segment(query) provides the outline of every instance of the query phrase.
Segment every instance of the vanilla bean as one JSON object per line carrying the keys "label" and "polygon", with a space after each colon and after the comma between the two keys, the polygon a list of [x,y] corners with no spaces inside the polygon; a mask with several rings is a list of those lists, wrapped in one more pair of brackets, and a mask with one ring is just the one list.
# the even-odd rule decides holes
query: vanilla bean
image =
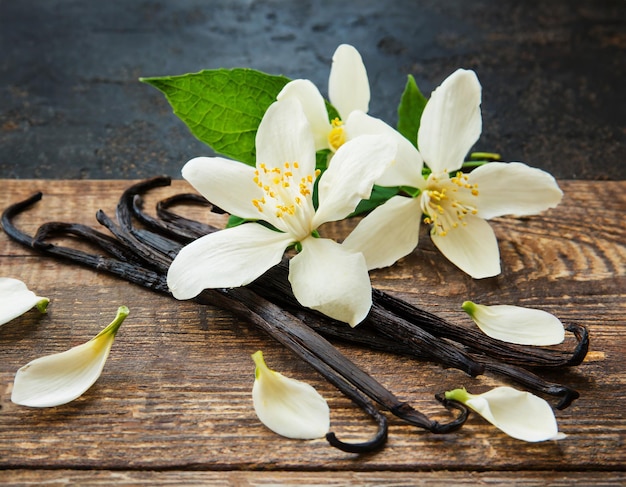
{"label": "vanilla bean", "polygon": [[[533,373],[523,368],[513,365],[500,362],[486,357],[482,357],[483,362],[487,371],[493,372],[504,375],[533,390],[549,395],[556,396],[561,398],[555,407],[558,409],[565,409],[576,399],[581,395],[578,392],[564,385],[554,383],[550,383]],[[480,362],[481,358],[477,358]]]}
{"label": "vanilla bean", "polygon": [[578,325],[569,325],[565,328],[574,334],[578,342],[574,351],[570,353],[551,349],[511,344],[494,339],[475,329],[452,325],[445,320],[431,313],[413,306],[406,302],[381,291],[374,289],[374,302],[420,327],[425,327],[435,335],[443,338],[447,338],[463,344],[476,352],[485,354],[493,358],[509,363],[526,366],[541,367],[557,367],[579,365],[587,354],[589,345],[589,339],[587,329]]}
{"label": "vanilla bean", "polygon": [[114,257],[122,261],[140,263],[142,260],[137,258],[135,253],[129,250],[126,246],[122,245],[116,240],[108,235],[102,233],[82,224],[58,222],[46,222],[39,227],[34,237],[34,245],[39,246],[50,245],[43,243],[47,240],[56,236],[75,236],[94,245]]}

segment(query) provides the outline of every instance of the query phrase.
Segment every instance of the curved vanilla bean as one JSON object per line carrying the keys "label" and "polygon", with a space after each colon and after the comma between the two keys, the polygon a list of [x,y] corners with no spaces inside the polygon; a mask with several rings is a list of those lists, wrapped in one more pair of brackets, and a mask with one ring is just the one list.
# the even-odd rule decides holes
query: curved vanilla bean
{"label": "curved vanilla bean", "polygon": [[200,195],[193,193],[184,193],[175,195],[159,201],[156,206],[156,210],[157,216],[166,222],[185,222],[186,227],[194,230],[198,235],[206,234],[207,225],[195,220],[188,219],[170,211],[169,208],[174,206],[182,204],[180,203],[204,206],[209,208],[210,212],[223,215],[225,211],[211,203]]}
{"label": "curved vanilla bean", "polygon": [[[535,374],[527,370],[517,366],[503,363],[485,357],[481,357],[483,362],[486,370],[506,376],[515,380],[519,383],[535,391],[561,398],[555,407],[558,409],[565,409],[576,399],[581,395],[578,392],[564,385],[548,382]],[[480,362],[481,358],[477,358]]]}
{"label": "curved vanilla bean", "polygon": [[[17,229],[13,223],[13,218],[26,209],[41,199],[41,193],[36,193],[28,199],[10,206],[3,213],[1,219],[3,228],[9,237],[27,247],[32,248],[48,255],[64,260],[80,264],[93,269],[108,272],[130,282],[161,292],[167,292],[167,285],[162,275],[158,273],[131,262],[88,253],[83,251],[60,246],[47,242],[39,241]],[[84,236],[85,241],[90,242],[89,237]]]}
{"label": "curved vanilla bean", "polygon": [[539,367],[557,367],[577,365],[581,363],[588,351],[589,339],[587,329],[578,325],[570,325],[565,328],[574,334],[578,342],[573,352],[566,352],[559,350],[530,346],[516,345],[493,339],[476,329],[454,325],[431,313],[413,306],[406,302],[381,291],[374,289],[374,302],[389,310],[420,327],[425,327],[434,335],[452,340],[465,345],[476,352],[483,353],[493,358],[509,363],[526,366]]}
{"label": "curved vanilla bean", "polygon": [[45,243],[47,239],[57,236],[75,236],[94,245],[117,259],[127,262],[134,262],[139,263],[141,259],[137,259],[135,253],[131,251],[126,247],[122,245],[115,239],[92,228],[82,224],[59,222],[46,222],[39,227],[33,239],[34,241],[33,246],[39,248],[53,244]]}
{"label": "curved vanilla bean", "polygon": [[[121,243],[108,246],[110,237],[80,225],[56,223],[43,224],[34,241],[15,229],[9,221],[13,216],[41,198],[40,193],[7,209],[3,215],[3,223],[8,234],[25,245],[38,248],[48,254],[110,272],[127,280],[161,292],[168,292],[165,280],[165,274],[171,260],[182,246],[191,239],[216,229],[162,209],[157,220],[142,213],[140,202],[141,192],[155,187],[169,184],[169,178],[155,178],[132,186],[123,194],[116,212],[119,226],[101,211],[97,216],[99,221],[110,230]],[[551,384],[522,368],[511,365],[518,357],[512,360],[508,344],[497,342],[496,359],[486,359],[490,347],[485,351],[471,345],[485,340],[485,335],[467,337],[467,328],[457,326],[374,289],[374,305],[369,319],[355,330],[302,307],[293,299],[290,287],[286,284],[287,266],[284,262],[271,271],[283,272],[264,282],[256,292],[274,293],[271,299],[288,308],[311,327],[328,336],[339,336],[354,343],[366,343],[371,347],[433,360],[432,351],[419,340],[397,340],[396,324],[400,321],[400,330],[410,334],[417,330],[420,335],[424,332],[439,346],[450,345],[460,352],[462,366],[453,365],[472,374],[481,371],[474,364],[510,378],[541,392],[562,397],[558,407],[565,407],[578,396],[578,392],[557,384]],[[576,365],[584,357],[588,343],[587,329],[579,326],[572,326],[567,329],[575,334],[579,343],[573,356],[560,351],[542,349],[538,357],[531,357],[531,363],[523,362],[524,366],[551,366]],[[53,245],[45,242],[46,237],[66,233],[86,239],[118,259],[111,259]],[[181,203],[208,204],[203,198],[189,195],[177,195],[165,201],[164,208]],[[400,402],[387,408],[410,422],[415,421],[412,408]],[[453,422],[447,425],[432,424],[431,431],[442,432],[459,426]],[[133,216],[154,231],[137,228],[132,223]],[[535,347],[517,347],[521,356],[535,351]],[[347,444],[348,451],[355,451],[362,447]],[[395,330],[381,335],[380,328]],[[362,448],[369,448],[373,441],[363,443]],[[344,443],[334,437],[335,447]],[[382,437],[381,427],[374,439]],[[282,282],[282,291],[273,288]]]}
{"label": "curved vanilla bean", "polygon": [[27,209],[42,199],[43,194],[40,192],[36,192],[28,198],[20,202],[15,203],[6,208],[3,212],[0,220],[3,228],[9,237],[21,244],[28,247],[31,247],[32,241],[32,237],[31,237],[17,229],[13,223],[13,219],[19,214]]}

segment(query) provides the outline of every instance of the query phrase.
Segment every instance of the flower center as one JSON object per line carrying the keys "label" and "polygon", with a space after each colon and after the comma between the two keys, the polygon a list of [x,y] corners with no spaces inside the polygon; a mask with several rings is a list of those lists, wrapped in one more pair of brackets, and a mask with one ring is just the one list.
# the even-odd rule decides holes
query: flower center
{"label": "flower center", "polygon": [[285,162],[283,167],[268,167],[262,162],[255,171],[254,182],[262,189],[264,194],[261,198],[252,200],[253,204],[260,213],[266,213],[270,222],[275,224],[279,229],[288,232],[298,241],[310,235],[311,231],[310,224],[313,212],[312,199],[312,192],[315,179],[321,173],[317,169],[314,174],[310,174],[299,177],[294,175],[294,170],[298,173],[299,166],[298,162]]}
{"label": "flower center", "polygon": [[477,214],[476,200],[479,193],[477,184],[470,184],[468,175],[458,171],[454,177],[449,177],[447,171],[442,174],[431,174],[427,181],[427,188],[422,194],[421,207],[425,215],[424,222],[433,225],[433,230],[440,236],[446,236],[449,231],[461,225],[467,225],[465,219],[468,214],[473,215]]}
{"label": "flower center", "polygon": [[346,141],[346,136],[342,121],[337,118],[334,118],[331,123],[332,127],[328,135],[328,142],[330,147],[333,152],[336,152]]}

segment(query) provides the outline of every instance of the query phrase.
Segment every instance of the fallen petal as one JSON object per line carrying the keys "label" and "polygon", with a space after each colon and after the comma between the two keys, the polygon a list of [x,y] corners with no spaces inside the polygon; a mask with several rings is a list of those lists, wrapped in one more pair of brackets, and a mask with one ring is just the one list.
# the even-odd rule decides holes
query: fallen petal
{"label": "fallen petal", "polygon": [[38,296],[27,288],[26,284],[17,279],[2,277],[0,280],[0,326],[12,320],[25,313],[36,306],[40,312],[45,313],[49,302],[48,298]]}
{"label": "fallen petal", "polygon": [[252,394],[255,412],[262,423],[277,434],[291,439],[314,439],[324,437],[329,430],[330,422],[330,413],[328,405],[324,398],[310,385],[300,381],[286,377],[281,374],[270,369],[266,365],[261,350],[251,355],[256,365],[255,378]]}
{"label": "fallen petal", "polygon": [[563,325],[559,319],[553,315],[542,310],[508,305],[497,305],[489,306],[477,304],[467,300],[462,307],[486,335],[496,339],[515,344],[545,346],[558,344],[563,342],[565,334]]}
{"label": "fallen petal", "polygon": [[511,437],[529,442],[536,442],[554,439],[561,439],[563,435],[559,434],[556,420],[552,409],[546,401],[530,393],[505,386],[495,388],[482,394],[476,395],[470,394],[464,389],[458,389],[444,393],[446,398],[463,403],[479,414],[485,419]]}
{"label": "fallen petal", "polygon": [[65,404],[79,397],[91,387],[100,376],[107,359],[117,331],[129,312],[127,307],[121,306],[114,321],[88,342],[61,353],[45,356],[32,361],[18,370],[15,377],[11,399],[15,404],[33,407],[51,407]]}

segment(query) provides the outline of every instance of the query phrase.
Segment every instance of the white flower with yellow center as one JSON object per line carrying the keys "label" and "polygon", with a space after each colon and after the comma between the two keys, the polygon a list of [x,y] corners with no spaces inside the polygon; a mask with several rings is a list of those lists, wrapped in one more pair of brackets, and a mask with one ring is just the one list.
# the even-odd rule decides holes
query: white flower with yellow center
{"label": "white flower with yellow center", "polygon": [[234,215],[247,219],[264,221],[274,227],[253,222],[222,230],[196,240],[182,249],[168,270],[167,282],[172,294],[179,299],[192,299],[204,289],[238,287],[250,283],[280,261],[286,248],[294,245],[301,251],[290,260],[289,280],[295,296],[301,304],[354,326],[366,316],[371,306],[371,287],[366,263],[362,254],[348,249],[330,239],[318,238],[317,228],[324,223],[343,219],[352,212],[360,201],[370,196],[373,184],[396,154],[395,143],[384,136],[365,136],[345,144],[336,153],[332,166],[320,177],[317,189],[319,203],[316,209],[313,204],[313,187],[319,174],[315,168],[315,146],[308,121],[297,98],[289,97],[270,106],[260,124],[256,137],[256,168],[234,161],[218,157],[201,157],[190,160],[183,168],[183,177],[212,203]]}
{"label": "white flower with yellow center", "polygon": [[63,352],[38,358],[32,361],[18,370],[15,376],[11,399],[15,404],[33,407],[53,407],[68,403],[79,397],[95,383],[101,374],[114,341],[116,333],[129,312],[127,307],[120,306],[115,320],[93,338],[87,342]]}
{"label": "white flower with yellow center", "polygon": [[316,150],[329,149],[334,152],[349,139],[346,123],[350,114],[356,110],[366,113],[369,108],[370,92],[367,72],[359,53],[352,45],[342,44],[336,50],[333,56],[328,85],[330,103],[337,109],[340,117],[329,122],[328,115],[323,97],[315,85],[308,80],[300,79],[289,82],[277,96],[278,100],[293,96],[300,100],[310,123],[314,136]]}
{"label": "white flower with yellow center", "polygon": [[328,85],[328,95],[330,103],[337,111],[340,117],[329,121],[325,100],[316,86],[310,80],[300,79],[288,82],[277,96],[278,101],[293,97],[300,101],[309,122],[314,138],[316,151],[327,149],[334,153],[346,142],[362,135],[383,135],[394,140],[397,146],[397,157],[393,160],[394,171],[385,171],[375,183],[382,186],[394,186],[405,185],[414,178],[414,167],[423,165],[421,157],[410,142],[391,127],[381,120],[368,115],[370,96],[370,90],[368,76],[360,54],[352,45],[342,44],[336,50],[333,56]]}
{"label": "white flower with yellow center", "polygon": [[19,280],[12,278],[2,277],[0,280],[0,326],[14,319],[35,307],[42,313],[45,313],[49,302],[48,298],[38,296],[27,288],[26,284]]}
{"label": "white flower with yellow center", "polygon": [[401,185],[415,188],[416,197],[395,196],[369,214],[350,235],[344,243],[347,247],[364,253],[370,269],[388,266],[409,253],[417,246],[421,221],[431,225],[431,238],[440,251],[454,264],[474,278],[490,277],[501,273],[499,251],[495,234],[486,220],[508,214],[520,216],[535,214],[558,205],[563,194],[553,177],[548,173],[521,163],[488,163],[467,174],[460,172],[466,155],[480,136],[482,125],[480,108],[481,98],[481,86],[474,72],[460,69],[447,78],[433,93],[422,114],[417,142],[423,161],[432,171],[426,180],[422,177],[422,160],[414,147],[403,146],[398,152],[396,163],[390,166],[385,176],[389,180],[402,180]]}

